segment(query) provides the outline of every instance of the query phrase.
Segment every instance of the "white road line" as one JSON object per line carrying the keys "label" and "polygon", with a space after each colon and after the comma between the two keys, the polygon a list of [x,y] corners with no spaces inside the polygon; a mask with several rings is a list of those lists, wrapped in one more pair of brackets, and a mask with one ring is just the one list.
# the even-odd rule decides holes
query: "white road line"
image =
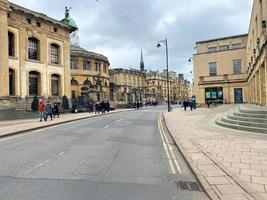
{"label": "white road line", "polygon": [[171,168],[172,173],[175,174],[176,174],[176,172],[173,164],[169,153],[168,150],[167,146],[164,139],[161,128],[160,127],[160,118],[158,118],[158,122],[159,130],[163,144],[167,157]]}
{"label": "white road line", "polygon": [[37,165],[29,170],[26,171],[29,172],[30,172],[46,164],[52,160],[50,159],[48,160],[43,162]]}
{"label": "white road line", "polygon": [[106,129],[110,127],[108,124],[106,127],[103,128]]}
{"label": "white road line", "polygon": [[61,152],[57,155],[61,156],[65,153],[63,152]]}
{"label": "white road line", "polygon": [[[182,171],[177,160],[172,147],[169,145],[168,146],[168,148],[171,153],[171,156],[176,167],[176,168],[181,175],[182,173]],[[170,143],[163,128],[161,121],[161,118],[159,118],[159,122],[160,128],[162,131],[163,137],[164,137],[166,142],[169,144]]]}
{"label": "white road line", "polygon": [[123,120],[124,119],[120,119],[116,121],[115,120],[114,124],[119,122]]}

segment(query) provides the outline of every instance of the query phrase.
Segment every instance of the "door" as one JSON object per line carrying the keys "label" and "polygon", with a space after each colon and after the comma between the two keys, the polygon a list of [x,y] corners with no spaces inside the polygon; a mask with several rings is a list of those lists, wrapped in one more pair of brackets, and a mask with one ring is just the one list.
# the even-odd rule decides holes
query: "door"
{"label": "door", "polygon": [[235,87],[234,92],[235,103],[243,103],[243,95],[242,88],[236,88]]}

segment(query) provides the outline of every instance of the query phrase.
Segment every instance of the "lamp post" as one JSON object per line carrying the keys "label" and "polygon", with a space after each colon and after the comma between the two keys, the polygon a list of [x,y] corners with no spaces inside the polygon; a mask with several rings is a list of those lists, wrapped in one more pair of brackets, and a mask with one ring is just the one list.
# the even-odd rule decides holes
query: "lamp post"
{"label": "lamp post", "polygon": [[170,94],[169,87],[169,77],[168,62],[168,44],[167,37],[165,40],[159,41],[158,42],[157,47],[160,48],[161,46],[160,42],[161,43],[163,43],[166,47],[166,63],[167,79],[167,94],[168,108],[168,112],[172,111],[171,110],[170,101],[170,96],[169,92]]}

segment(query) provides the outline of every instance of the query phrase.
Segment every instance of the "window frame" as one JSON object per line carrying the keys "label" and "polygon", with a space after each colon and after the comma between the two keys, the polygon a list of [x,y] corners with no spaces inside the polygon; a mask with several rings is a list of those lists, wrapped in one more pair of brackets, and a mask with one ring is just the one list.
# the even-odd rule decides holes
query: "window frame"
{"label": "window frame", "polygon": [[59,45],[55,43],[51,43],[50,46],[50,63],[55,65],[59,65],[61,63],[60,60],[60,45]]}
{"label": "window frame", "polygon": [[28,51],[28,58],[29,60],[40,61],[40,40],[35,37],[28,37],[28,47],[27,45]]}
{"label": "window frame", "polygon": [[233,62],[233,74],[242,74],[242,59],[234,59]]}
{"label": "window frame", "polygon": [[[209,62],[209,76],[217,76],[217,62]],[[211,72],[213,71],[212,67],[214,67],[215,65],[215,70],[214,71],[216,72]]]}

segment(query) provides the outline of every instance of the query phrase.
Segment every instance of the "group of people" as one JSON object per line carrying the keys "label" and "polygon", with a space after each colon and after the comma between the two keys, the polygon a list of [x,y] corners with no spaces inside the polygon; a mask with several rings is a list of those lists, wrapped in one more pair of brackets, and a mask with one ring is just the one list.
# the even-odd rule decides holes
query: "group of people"
{"label": "group of people", "polygon": [[186,101],[188,100],[185,100],[181,103],[184,109],[185,112],[187,109],[187,107],[190,107],[191,112],[192,111],[194,106],[192,100]]}
{"label": "group of people", "polygon": [[49,116],[51,121],[53,121],[51,120],[57,116],[59,119],[59,108],[57,103],[55,103],[53,107],[49,100],[48,102],[47,100],[46,104],[42,99],[40,99],[38,105],[38,110],[40,114],[40,119],[41,123],[44,119],[46,122]]}
{"label": "group of people", "polygon": [[99,103],[96,103],[95,106],[95,114],[98,113],[98,114],[101,113],[109,112],[110,110],[110,105],[109,101],[103,101]]}

